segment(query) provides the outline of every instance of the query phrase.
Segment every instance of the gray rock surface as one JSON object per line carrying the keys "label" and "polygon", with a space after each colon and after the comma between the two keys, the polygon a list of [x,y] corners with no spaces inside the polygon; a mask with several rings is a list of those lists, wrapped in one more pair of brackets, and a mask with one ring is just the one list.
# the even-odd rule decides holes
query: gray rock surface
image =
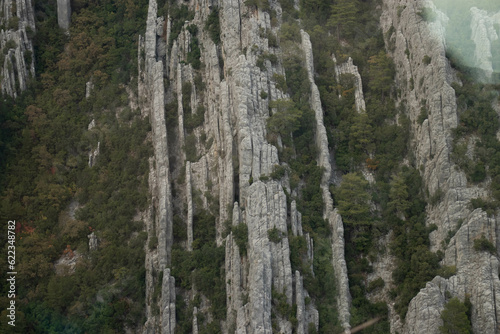
{"label": "gray rock surface", "polygon": [[246,204],[245,219],[248,226],[249,256],[248,289],[249,293],[250,333],[272,333],[271,318],[271,291],[273,287],[277,292],[286,294],[288,304],[292,304],[292,280],[288,239],[283,237],[279,243],[270,242],[268,238],[268,230],[276,228],[286,236],[287,231],[286,218],[287,214],[286,197],[281,187],[274,181],[267,183],[257,181],[250,186]]}
{"label": "gray rock surface", "polygon": [[292,234],[295,236],[301,236],[303,235],[302,224],[302,220],[301,213],[297,211],[296,202],[294,199],[291,203],[291,215],[290,213],[291,219],[291,224]]}
{"label": "gray rock surface", "polygon": [[172,245],[172,204],[171,199],[169,163],[167,135],[164,112],[165,108],[165,94],[163,76],[163,61],[156,61],[156,1],[152,0],[149,7],[145,43],[145,47],[146,61],[145,59],[146,85],[150,88],[149,95],[151,120],[153,131],[153,140],[154,154],[156,162],[156,197],[158,202],[157,213],[157,224],[159,261],[160,269],[164,269],[167,264],[170,260],[170,249]]}
{"label": "gray rock surface", "polygon": [[69,29],[71,21],[71,5],[70,0],[57,0],[57,11],[58,23],[59,27],[67,31]]}
{"label": "gray rock surface", "polygon": [[88,235],[89,243],[89,251],[93,251],[98,249],[98,239],[94,232],[92,232],[92,233]]}
{"label": "gray rock surface", "polygon": [[175,311],[175,302],[176,298],[175,287],[175,278],[170,275],[170,269],[164,269],[162,286],[161,303],[162,307],[161,312],[162,325],[161,334],[173,334],[175,329],[176,322]]}
{"label": "gray rock surface", "polygon": [[95,165],[98,154],[99,156],[100,150],[100,142],[98,142],[97,147],[89,152],[89,159],[88,163],[89,167],[93,167]]}
{"label": "gray rock surface", "polygon": [[[170,252],[173,240],[172,221],[172,201],[170,177],[170,169],[168,152],[167,131],[165,121],[165,92],[163,76],[163,60],[156,61],[156,50],[157,4],[155,0],[151,0],[149,4],[145,37],[139,39],[139,56],[144,49],[145,59],[139,59],[139,93],[141,97],[140,105],[144,115],[149,114],[152,127],[152,139],[154,151],[154,160],[150,160],[150,177],[149,181],[153,204],[149,220],[147,224],[148,240],[152,238],[154,233],[158,240],[157,250],[151,251],[147,248],[146,255],[146,315],[147,319],[143,333],[154,333],[157,327],[161,327],[161,333],[173,333],[175,326],[175,290],[174,279],[167,268],[170,263]],[[158,272],[164,270],[159,318],[152,313],[152,294],[154,287],[154,281],[153,272]]]}
{"label": "gray rock surface", "polygon": [[197,307],[194,307],[193,312],[193,325],[192,334],[198,334],[198,327],[197,314],[198,312]]}
{"label": "gray rock surface", "polygon": [[85,97],[88,98],[89,98],[94,87],[94,85],[92,81],[93,80],[91,80],[86,83],[86,90]]}
{"label": "gray rock surface", "polygon": [[191,163],[188,161],[186,164],[186,186],[187,208],[187,249],[192,252],[193,234],[193,205],[192,194],[191,171]]}

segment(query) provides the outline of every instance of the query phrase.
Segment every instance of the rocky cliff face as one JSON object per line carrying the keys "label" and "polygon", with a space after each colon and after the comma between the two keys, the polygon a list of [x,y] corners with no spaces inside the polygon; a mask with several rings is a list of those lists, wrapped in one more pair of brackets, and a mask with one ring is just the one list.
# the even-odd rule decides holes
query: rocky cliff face
{"label": "rocky cliff face", "polygon": [[[437,277],[424,288],[412,301],[405,321],[393,316],[391,320],[393,332],[410,333],[438,333],[442,322],[440,314],[450,293],[463,301],[467,295],[472,303],[472,325],[475,333],[498,333],[500,317],[498,299],[500,283],[497,270],[499,258],[486,252],[479,252],[473,249],[474,240],[484,236],[498,248],[498,217],[489,218],[481,209],[471,210],[468,204],[472,198],[489,196],[485,185],[470,185],[465,175],[451,160],[452,137],[451,130],[458,125],[457,103],[451,83],[459,82],[445,56],[444,28],[442,24],[446,19],[444,14],[436,11],[437,19],[428,23],[419,14],[425,7],[436,9],[431,1],[385,0],[381,22],[386,38],[386,44],[391,49],[396,67],[396,83],[401,92],[400,103],[404,103],[411,122],[412,144],[417,166],[419,166],[429,194],[442,193],[442,199],[437,205],[427,208],[427,225],[436,224],[438,229],[431,234],[432,249],[436,251],[440,249],[445,253],[443,264],[457,267],[457,273],[448,279]],[[477,41],[478,32],[485,22],[476,18],[472,20],[477,27],[472,37]],[[417,120],[422,108],[428,109],[428,117],[420,124]],[[454,235],[447,245],[445,239],[449,232]],[[482,56],[477,60],[483,65],[486,61],[481,58],[485,53],[478,51]]]}
{"label": "rocky cliff face", "polygon": [[0,68],[1,92],[10,96],[16,97],[27,88],[28,80],[35,75],[33,48],[31,39],[35,32],[35,27],[34,12],[32,2],[27,0],[2,0],[0,3],[0,27],[2,27],[0,31]]}
{"label": "rocky cliff face", "polygon": [[[316,308],[304,288],[302,274],[291,269],[288,231],[292,230],[292,235],[304,235],[295,202],[289,205],[284,190],[288,185],[286,180],[269,180],[274,167],[280,164],[278,149],[266,140],[266,120],[269,116],[269,101],[288,97],[271,79],[274,74],[284,75],[279,48],[269,46],[269,41],[258,30],[277,34],[280,25],[271,24],[269,12],[246,6],[240,1],[221,1],[217,4],[205,1],[189,2],[189,8],[195,9],[194,20],[185,22],[180,34],[169,44],[172,27],[172,17],[158,17],[156,0],[150,0],[146,35],[140,42],[140,75],[139,94],[146,97],[142,103],[142,111],[151,117],[155,154],[152,165],[150,185],[154,203],[151,209],[155,213],[148,226],[149,238],[158,237],[158,250],[148,252],[146,261],[147,273],[148,320],[143,332],[151,333],[161,326],[161,333],[173,333],[175,318],[175,298],[191,298],[189,294],[176,297],[172,277],[169,270],[173,220],[172,213],[176,206],[186,208],[186,223],[187,239],[184,249],[191,251],[196,227],[193,223],[193,212],[200,209],[213,210],[206,197],[196,202],[194,194],[210,190],[213,196],[218,198],[216,221],[217,230],[216,237],[217,244],[225,246],[225,268],[227,303],[227,318],[223,327],[225,332],[250,333],[292,333],[292,324],[288,318],[272,311],[276,296],[283,296],[285,303],[297,305],[297,333],[307,333],[311,325],[318,329],[319,317]],[[319,163],[326,170],[322,183],[323,200],[326,204],[324,215],[333,229],[332,248],[334,256],[333,264],[340,289],[339,300],[342,326],[349,328],[349,296],[346,267],[343,252],[343,229],[341,217],[334,209],[328,187],[331,177],[331,165],[319,94],[314,82],[311,48],[308,35],[302,32],[302,46],[305,51],[311,89],[311,105],[317,116],[317,144],[320,148]],[[188,57],[193,47],[190,25],[197,25],[203,67],[197,73],[201,74],[205,88],[201,87]],[[221,43],[216,45],[203,28],[208,16],[216,7],[220,13]],[[224,222],[229,220],[232,226],[244,225],[248,232],[248,250],[243,254],[232,233],[224,237]],[[189,134],[185,129],[186,114],[199,112],[200,104],[206,110],[202,124]],[[165,104],[177,105],[176,114],[177,125],[174,136],[166,133]],[[156,279],[155,272],[163,271],[162,296],[157,302],[152,297]],[[277,62],[264,61],[264,69],[255,65],[260,54],[277,54]],[[173,198],[170,186],[181,173],[186,177]],[[313,260],[313,240],[306,234],[309,262]],[[270,241],[269,230],[278,231],[279,240]],[[280,18],[281,9],[279,3],[272,2],[271,6]],[[161,303],[158,316],[151,311],[156,303]],[[190,98],[186,98],[186,85],[191,87]],[[200,325],[195,314],[193,329]],[[214,144],[202,145],[202,137]],[[188,149],[196,152],[194,158],[188,153]],[[261,92],[265,92],[269,98],[261,98]],[[203,310],[196,309],[197,315]]]}
{"label": "rocky cliff face", "polygon": [[[146,34],[139,42],[139,92],[143,114],[150,115],[155,155],[151,161],[150,186],[153,202],[147,217],[149,241],[159,241],[156,249],[147,249],[147,320],[143,332],[173,333],[175,328],[176,300],[192,301],[197,293],[195,286],[188,292],[175,287],[175,277],[170,270],[175,231],[174,212],[181,212],[185,240],[177,244],[186,251],[193,252],[196,232],[195,214],[205,209],[216,217],[216,245],[225,247],[226,320],[222,324],[223,332],[252,333],[307,333],[311,327],[319,328],[319,313],[304,286],[304,273],[292,269],[289,235],[304,237],[307,242],[307,259],[312,263],[314,256],[314,240],[302,230],[301,215],[295,202],[286,200],[290,187],[288,176],[278,179],[269,178],[276,165],[280,166],[279,145],[268,142],[266,121],[273,112],[269,101],[289,98],[276,84],[273,75],[285,75],[279,42],[270,43],[269,36],[278,34],[282,10],[278,2],[269,2],[276,16],[272,21],[269,12],[239,1],[222,0],[217,3],[201,0],[188,3],[194,16],[184,22],[179,32],[177,18],[160,16],[156,0],[150,0]],[[438,229],[431,234],[431,248],[444,254],[443,265],[457,268],[456,273],[449,278],[435,277],[411,302],[405,319],[400,319],[389,304],[392,333],[438,333],[442,322],[440,315],[450,297],[471,298],[473,331],[480,333],[498,332],[500,315],[497,304],[500,285],[497,256],[474,250],[474,240],[483,236],[499,247],[497,217],[489,217],[480,209],[470,210],[470,199],[489,196],[485,184],[471,185],[451,159],[452,140],[451,131],[458,125],[457,105],[452,83],[460,82],[446,59],[444,38],[446,15],[438,11],[430,1],[384,0],[381,24],[388,48],[395,62],[399,105],[404,109],[411,122],[411,150],[430,196],[441,197],[435,205],[427,207],[427,225],[435,224]],[[318,149],[317,163],[323,170],[320,188],[324,205],[323,216],[332,231],[331,246],[338,293],[337,306],[341,326],[348,332],[350,328],[350,295],[344,251],[344,231],[342,218],[334,207],[328,185],[337,182],[324,123],[320,94],[314,80],[313,54],[309,35],[301,30],[300,47],[310,87],[310,106],[315,116],[315,143]],[[365,111],[361,78],[351,58],[347,62],[336,66],[336,75],[349,74],[354,78],[356,111]],[[482,37],[494,18],[475,10],[473,18],[473,39],[477,45],[487,44]],[[376,273],[367,278],[381,277],[391,287],[392,256],[386,255],[373,265]],[[220,42],[213,39],[205,28],[207,19],[215,12],[220,22]],[[204,299],[200,306],[193,309],[193,332],[197,331],[211,302]],[[275,311],[278,301],[297,306],[294,320]],[[477,61],[488,74],[488,55],[478,45]],[[248,236],[247,248],[243,250],[234,231],[242,226]],[[432,8],[437,16],[432,22],[426,22],[421,15],[423,8]],[[198,46],[202,66],[194,66],[191,56]],[[420,117],[423,107],[429,116],[422,122]],[[189,122],[194,116],[201,120],[193,127]],[[491,42],[496,37],[491,33],[485,37]],[[380,298],[388,300],[386,288]],[[379,242],[387,243],[391,234]],[[271,239],[270,231],[278,235]]]}

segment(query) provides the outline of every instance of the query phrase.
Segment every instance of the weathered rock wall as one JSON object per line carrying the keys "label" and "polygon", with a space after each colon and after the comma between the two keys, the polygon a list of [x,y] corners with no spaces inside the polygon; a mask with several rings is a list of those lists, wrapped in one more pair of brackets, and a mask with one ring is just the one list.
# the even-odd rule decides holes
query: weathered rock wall
{"label": "weathered rock wall", "polygon": [[[149,114],[152,126],[152,137],[154,152],[154,159],[151,163],[150,180],[150,186],[153,202],[151,209],[154,213],[152,218],[148,223],[147,229],[148,233],[148,242],[153,238],[157,238],[158,245],[155,251],[151,251],[146,244],[146,296],[147,304],[146,311],[147,321],[144,327],[144,333],[154,333],[158,327],[162,328],[162,333],[172,333],[175,326],[175,291],[174,280],[170,275],[170,270],[166,267],[170,266],[170,251],[173,243],[172,230],[172,202],[169,157],[168,151],[167,130],[165,120],[165,91],[163,77],[164,64],[162,60],[157,60],[156,46],[157,34],[157,4],[155,0],[151,0],[149,5],[146,32],[144,40],[140,39],[139,44],[139,51],[143,50],[145,55],[144,59],[139,59],[139,92],[142,96],[141,107],[144,113]],[[155,282],[153,276],[153,272],[157,273],[163,271],[162,296],[159,302],[160,313],[159,318],[152,313],[152,298]]]}
{"label": "weathered rock wall", "polygon": [[[223,326],[224,332],[251,333],[273,333],[273,326],[283,333],[292,333],[292,323],[279,313],[273,321],[273,291],[284,296],[290,305],[297,304],[297,329],[299,333],[307,333],[310,322],[318,329],[319,317],[313,301],[305,306],[305,300],[309,296],[302,283],[302,274],[291,269],[288,231],[289,225],[293,235],[304,235],[308,248],[308,261],[313,261],[313,239],[302,231],[301,216],[294,201],[289,208],[283,188],[288,187],[286,177],[282,181],[269,179],[275,165],[279,164],[278,149],[267,141],[266,121],[269,116],[269,101],[288,98],[287,94],[276,88],[272,74],[284,75],[279,47],[270,47],[266,32],[278,35],[281,9],[278,3],[270,2],[278,17],[278,24],[271,25],[270,13],[244,5],[243,1],[222,0],[217,4],[202,0],[189,3],[195,14],[192,21],[186,21],[178,37],[168,46],[172,25],[172,18],[157,17],[156,0],[151,0],[145,38],[140,40],[140,51],[144,50],[145,58],[139,57],[140,84],[138,93],[144,97],[142,112],[150,115],[153,129],[154,161],[150,183],[154,202],[155,222],[148,227],[149,236],[158,235],[158,250],[147,250],[147,321],[144,332],[150,333],[161,326],[163,333],[171,333],[175,301],[172,283],[175,278],[166,278],[170,249],[172,245],[172,210],[179,209],[186,224],[187,242],[181,244],[187,251],[191,250],[196,227],[192,221],[198,209],[208,210],[216,216],[216,244],[225,246],[225,265],[227,304],[227,318]],[[327,170],[322,183],[322,190],[327,207],[324,214],[333,228],[332,248],[334,255],[333,265],[338,276],[341,291],[339,302],[343,327],[349,328],[349,295],[345,262],[342,220],[333,207],[328,187],[331,177],[331,165],[322,114],[318,90],[314,83],[311,43],[304,47],[309,57],[308,65],[312,91],[312,105],[316,107],[319,137],[318,143],[321,147],[320,165]],[[197,38],[199,42],[203,66],[198,70],[193,69],[187,58],[193,37],[187,28],[191,23],[198,26]],[[244,223],[248,231],[248,249],[245,255],[239,248],[232,233],[224,234],[226,220],[234,226]],[[221,42],[217,46],[204,28],[208,16],[214,7],[218,7],[221,30]],[[153,272],[164,271],[160,316],[154,316],[152,294],[156,282]],[[201,104],[205,109],[203,124],[188,132],[184,123],[189,112],[195,113]],[[165,119],[165,105],[177,104],[175,134],[167,134]],[[257,59],[264,54],[277,55],[277,63],[264,60],[264,69],[256,66]],[[279,231],[279,242],[269,240],[268,231],[275,228]],[[188,82],[193,89],[188,103],[183,93],[183,87]],[[188,299],[197,292],[192,291],[176,297]],[[195,157],[187,154],[188,145],[194,145]],[[175,198],[172,197],[170,186],[174,182],[176,187]],[[196,86],[200,74],[204,83],[204,88]],[[196,327],[201,326],[198,316],[194,316]],[[195,196],[204,195],[195,204]],[[202,307],[197,309],[197,313],[204,312]]]}
{"label": "weathered rock wall", "polygon": [[[443,323],[439,316],[446,300],[444,284],[452,295],[463,299],[468,295],[472,304],[472,322],[475,333],[497,333],[499,329],[500,309],[497,295],[500,284],[497,271],[491,269],[498,267],[498,258],[485,252],[476,252],[473,247],[473,241],[483,235],[498,247],[497,228],[497,219],[488,217],[479,209],[471,212],[469,202],[472,198],[489,196],[485,185],[468,185],[465,174],[457,168],[451,159],[452,139],[451,130],[458,125],[457,103],[451,83],[457,80],[445,56],[444,25],[447,18],[443,13],[436,11],[437,19],[428,23],[418,14],[425,7],[435,8],[431,1],[384,0],[381,23],[388,48],[392,54],[396,67],[396,84],[401,93],[399,103],[404,105],[411,121],[412,147],[415,158],[414,165],[420,169],[425,185],[430,195],[442,193],[442,200],[436,205],[427,207],[427,225],[434,224],[439,228],[431,234],[432,251],[442,250],[446,253],[442,264],[457,266],[457,274],[447,279],[437,278],[418,294],[410,303],[406,321],[402,322],[396,315],[391,316],[392,331],[407,333],[439,333],[439,326]],[[417,121],[422,108],[427,108],[428,116],[421,124]],[[443,242],[450,231],[457,231],[457,232],[448,245]]]}
{"label": "weathered rock wall", "polygon": [[31,1],[27,0],[0,0],[0,26],[4,27],[0,32],[0,82],[1,92],[14,98],[27,88],[29,79],[35,77],[34,56],[34,51],[31,39],[34,34],[35,30],[34,9]]}
{"label": "weathered rock wall", "polygon": [[318,88],[315,83],[314,78],[314,70],[312,48],[309,35],[301,29],[302,47],[305,53],[306,65],[308,76],[311,86],[311,93],[310,104],[312,109],[315,113],[316,125],[316,144],[319,149],[319,158],[318,165],[324,169],[321,184],[321,188],[323,199],[325,206],[323,217],[328,220],[332,233],[332,240],[333,266],[335,270],[337,285],[339,291],[338,304],[339,319],[343,328],[349,331],[350,327],[350,308],[351,298],[349,288],[347,273],[347,268],[344,253],[345,246],[344,241],[344,232],[343,223],[340,215],[337,210],[333,208],[333,200],[329,191],[329,187],[332,176],[332,163],[330,159],[326,130],[323,120],[323,112]]}
{"label": "weathered rock wall", "polygon": [[70,0],[57,0],[57,13],[58,23],[59,27],[67,31],[69,29],[71,21],[71,5]]}

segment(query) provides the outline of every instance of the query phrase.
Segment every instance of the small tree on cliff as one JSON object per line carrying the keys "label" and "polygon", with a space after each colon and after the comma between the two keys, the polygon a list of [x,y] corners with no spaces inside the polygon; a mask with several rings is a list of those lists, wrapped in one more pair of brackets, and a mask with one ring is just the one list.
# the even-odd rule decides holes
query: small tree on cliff
{"label": "small tree on cliff", "polygon": [[460,302],[458,298],[454,297],[447,303],[444,309],[441,314],[441,318],[443,321],[443,326],[440,327],[440,333],[445,334],[468,334],[472,333],[470,321],[466,314],[467,308],[464,303]]}

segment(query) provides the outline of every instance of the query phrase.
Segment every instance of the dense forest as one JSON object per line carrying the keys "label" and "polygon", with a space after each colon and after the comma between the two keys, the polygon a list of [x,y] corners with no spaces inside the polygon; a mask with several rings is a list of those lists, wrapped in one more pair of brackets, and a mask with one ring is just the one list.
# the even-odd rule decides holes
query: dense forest
{"label": "dense forest", "polygon": [[[140,37],[145,35],[149,1],[115,0],[71,1],[71,28],[66,32],[57,25],[57,1],[34,1],[36,31],[30,31],[36,75],[16,98],[3,94],[0,98],[0,220],[16,220],[17,326],[4,331],[19,333],[117,333],[142,331],[146,318],[146,254],[159,248],[158,237],[148,234],[144,221],[154,206],[151,188],[154,154],[151,118],[141,107],[139,76],[142,59]],[[307,295],[305,304],[317,307],[319,324],[309,323],[308,333],[343,333],[337,307],[339,289],[332,264],[332,227],[324,216],[325,202],[320,189],[324,170],[318,162],[317,129],[304,53],[301,47],[301,29],[309,34],[314,58],[314,80],[319,91],[333,169],[328,191],[344,223],[345,257],[349,282],[351,328],[377,318],[363,333],[390,333],[390,303],[403,323],[411,300],[435,277],[451,278],[458,268],[443,261],[448,243],[465,221],[459,222],[439,250],[432,249],[429,235],[439,227],[429,223],[428,213],[444,201],[444,191],[430,192],[423,178],[423,166],[416,164],[414,133],[430,116],[425,100],[415,121],[397,83],[391,30],[383,31],[379,23],[384,5],[381,0],[312,0],[290,1],[249,0],[242,2],[250,16],[265,13],[273,29],[260,29],[260,37],[267,40],[269,51],[243,49],[241,58],[255,53],[257,71],[268,74],[280,95],[261,90],[255,98],[268,104],[269,116],[265,121],[266,141],[277,149],[279,162],[271,172],[247,183],[280,182],[285,193],[288,219],[293,201],[301,215],[304,236],[269,228],[268,239],[275,247],[287,238],[292,272],[300,272]],[[230,235],[237,244],[242,264],[250,260],[248,224],[232,224],[232,209],[228,220],[219,222],[221,211],[214,179],[209,181],[206,193],[193,189],[194,203],[192,249],[188,248],[187,206],[184,202],[187,162],[195,163],[215,150],[214,138],[203,130],[212,109],[208,102],[208,64],[203,62],[211,40],[217,51],[222,80],[228,80],[232,69],[224,65],[225,31],[221,30],[221,11],[215,3],[206,19],[196,23],[199,2],[158,1],[158,16],[170,17],[164,60],[169,58],[175,45],[185,44],[185,59],[180,61],[192,71],[192,81],[176,82],[164,74],[166,92],[165,116],[170,152],[173,233],[170,272],[175,279],[176,334],[193,332],[193,311],[196,307],[199,333],[234,333],[237,329],[227,321],[228,283],[224,275],[228,260],[224,243],[216,242],[220,233],[225,241]],[[472,19],[466,14],[472,5],[493,13],[500,9],[494,1],[455,2],[435,0],[436,8],[450,17],[446,28],[447,58],[458,80],[454,83],[459,121],[453,132],[451,160],[466,176],[468,186],[484,186],[490,196],[473,198],[468,205],[472,210],[480,208],[493,218],[500,207],[500,168],[499,115],[491,104],[499,98],[500,38],[491,44],[493,80],[480,82],[481,71],[471,66],[474,50],[470,29],[456,30]],[[449,296],[441,314],[441,333],[472,333],[472,301]],[[280,331],[281,320],[290,322],[292,333],[299,333],[297,303],[288,301],[285,293],[272,286],[272,332]],[[153,272],[152,315],[163,314],[158,306],[162,296],[163,271]],[[388,257],[393,259],[390,283],[381,277],[373,278],[374,264]],[[473,241],[475,251],[497,254],[496,243],[484,237]],[[338,74],[338,65],[351,61],[357,67],[362,83],[351,73]],[[8,286],[4,282],[0,296],[2,331],[5,325]],[[419,20],[435,22],[435,15],[431,9],[420,12]],[[7,233],[0,233],[3,254],[7,254]],[[309,257],[307,233],[314,241],[312,261]],[[89,237],[97,234],[98,246],[89,248]],[[239,182],[239,165],[234,161],[235,183]],[[0,268],[7,268],[7,256],[1,256]],[[177,135],[180,127],[185,136],[183,145]],[[364,106],[360,108],[358,90],[362,90]],[[0,59],[13,46],[5,44]],[[0,29],[15,29],[15,21]],[[429,64],[433,59],[423,57],[422,63]],[[193,108],[193,99],[204,101]],[[183,118],[178,118],[178,109],[184,110]],[[282,68],[282,75],[269,69]]]}

